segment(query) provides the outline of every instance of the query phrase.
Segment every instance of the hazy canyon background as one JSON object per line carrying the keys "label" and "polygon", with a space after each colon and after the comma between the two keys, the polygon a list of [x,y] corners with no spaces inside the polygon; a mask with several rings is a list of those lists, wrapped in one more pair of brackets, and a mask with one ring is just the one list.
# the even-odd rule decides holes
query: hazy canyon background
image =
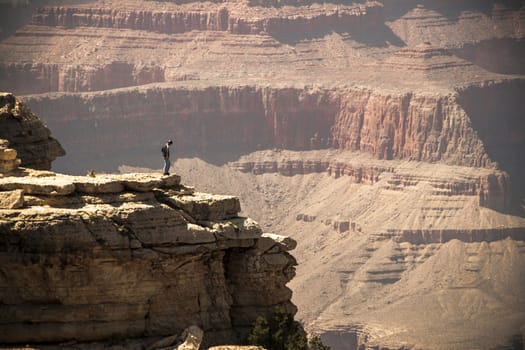
{"label": "hazy canyon background", "polygon": [[334,1],[282,0],[192,1],[87,0],[83,1],[1,2],[0,90],[16,93],[50,128],[68,154],[52,163],[55,171],[71,174],[136,170],[161,171],[160,147],[169,138],[174,139],[172,170],[201,191],[239,196],[243,214],[254,218],[268,231],[287,233],[296,240],[297,276],[289,283],[301,322],[334,350],[363,347],[445,349],[522,349],[525,335],[525,108],[525,4],[520,1],[466,1],[422,0]]}

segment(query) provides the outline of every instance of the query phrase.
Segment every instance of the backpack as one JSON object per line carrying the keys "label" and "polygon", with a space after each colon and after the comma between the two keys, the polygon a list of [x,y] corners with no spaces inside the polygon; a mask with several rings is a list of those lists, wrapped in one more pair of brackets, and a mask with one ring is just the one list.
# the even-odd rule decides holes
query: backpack
{"label": "backpack", "polygon": [[165,144],[161,149],[162,154],[164,158],[167,158],[168,156],[168,148]]}

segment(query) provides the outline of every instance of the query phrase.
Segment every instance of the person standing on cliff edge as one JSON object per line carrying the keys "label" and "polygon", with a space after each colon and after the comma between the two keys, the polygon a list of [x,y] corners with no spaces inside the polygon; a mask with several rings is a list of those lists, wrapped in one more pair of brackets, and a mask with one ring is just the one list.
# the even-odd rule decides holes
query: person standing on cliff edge
{"label": "person standing on cliff edge", "polygon": [[164,175],[169,175],[169,170],[171,165],[170,158],[170,147],[173,143],[173,141],[172,140],[168,140],[165,145],[161,149],[164,160]]}

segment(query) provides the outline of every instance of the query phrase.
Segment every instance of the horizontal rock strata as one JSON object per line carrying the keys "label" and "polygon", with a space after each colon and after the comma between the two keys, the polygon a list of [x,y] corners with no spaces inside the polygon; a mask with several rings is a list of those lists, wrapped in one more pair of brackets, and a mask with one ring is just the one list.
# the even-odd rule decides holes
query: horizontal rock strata
{"label": "horizontal rock strata", "polygon": [[[494,169],[481,169],[453,166],[439,165],[439,172],[430,164],[423,164],[417,167],[407,162],[376,160],[359,153],[349,152],[319,151],[308,157],[296,152],[282,151],[273,153],[266,150],[246,157],[260,160],[246,160],[242,158],[238,161],[229,163],[230,168],[241,172],[257,174],[276,173],[285,176],[305,175],[315,173],[325,173],[336,178],[343,176],[351,178],[353,183],[360,184],[373,185],[384,179],[380,185],[390,191],[408,191],[419,186],[430,186],[433,196],[473,196],[479,198],[479,205],[500,211],[508,211],[511,200],[511,183],[507,173]],[[307,215],[300,220],[309,221]]]}
{"label": "horizontal rock strata", "polygon": [[[43,113],[54,106],[61,106],[55,115],[47,115],[46,120],[60,136],[63,143],[76,152],[87,147],[92,141],[73,131],[82,127],[97,128],[93,136],[101,139],[90,146],[90,152],[106,152],[96,145],[124,149],[132,137],[136,142],[147,144],[166,128],[174,130],[176,147],[182,153],[197,150],[202,153],[233,150],[253,150],[273,147],[300,150],[331,148],[368,152],[380,159],[406,159],[424,161],[445,161],[452,164],[483,167],[493,167],[494,163],[487,154],[482,141],[473,128],[469,117],[457,102],[457,97],[373,92],[369,90],[353,89],[335,92],[328,90],[284,88],[279,89],[242,86],[238,87],[194,88],[176,88],[117,91],[101,95],[87,94],[25,97],[34,109]],[[120,124],[119,115],[127,115],[126,120],[135,126],[126,134],[115,134],[108,131]],[[221,127],[226,123],[231,126],[225,130]],[[96,120],[91,118],[96,108]],[[502,88],[509,83],[500,83]]]}
{"label": "horizontal rock strata", "polygon": [[18,168],[21,162],[21,160],[17,156],[17,151],[9,147],[9,141],[2,139],[0,139],[0,173],[10,172]]}
{"label": "horizontal rock strata", "polygon": [[9,93],[0,93],[0,139],[4,139],[9,140],[9,146],[17,152],[13,154],[13,151],[4,150],[0,161],[9,161],[17,157],[21,160],[21,166],[39,169],[50,169],[52,161],[58,157],[65,155],[65,152],[59,143],[52,137],[49,130],[29,109],[25,103],[19,100],[13,95]]}
{"label": "horizontal rock strata", "polygon": [[472,65],[472,63],[457,57],[447,50],[443,48],[434,47],[428,43],[408,48],[401,49],[392,56],[384,61],[382,65],[390,66],[394,69],[405,69],[409,71],[432,71],[444,69],[464,68]]}
{"label": "horizontal rock strata", "polygon": [[391,238],[398,242],[408,242],[414,244],[421,244],[444,243],[453,240],[459,240],[465,242],[492,242],[502,240],[509,238],[518,241],[525,241],[524,228],[520,227],[511,227],[507,228],[503,227],[502,228],[478,229],[465,230],[459,229],[431,229],[409,230],[392,230],[374,235],[374,239],[387,239]]}
{"label": "horizontal rock strata", "polygon": [[101,175],[79,177],[26,170],[16,176],[6,176],[0,179],[0,204],[6,196],[17,196],[19,205],[1,206],[0,225],[0,339],[4,343],[95,341],[123,338],[177,334],[191,325],[197,325],[204,330],[206,344],[236,343],[244,337],[258,315],[268,316],[279,306],[295,314],[295,306],[290,302],[291,292],[285,285],[294,275],[295,259],[287,252],[295,247],[295,242],[289,238],[271,234],[263,234],[257,223],[249,219],[237,216],[241,206],[235,197],[201,194],[181,185],[178,175],[165,176],[150,174]]}
{"label": "horizontal rock strata", "polygon": [[[197,11],[184,8],[175,8],[171,11],[146,11],[142,9],[127,9],[76,7],[49,7],[40,9],[38,14],[33,15],[33,23],[37,25],[52,26],[61,26],[69,28],[80,27],[99,27],[153,31],[167,34],[188,32],[193,30],[208,31],[227,31],[234,34],[258,34],[262,32],[273,34],[294,31],[310,31],[314,27],[330,26],[365,29],[382,20],[382,9],[379,4],[374,2],[364,5],[341,5],[331,11],[323,9],[304,9],[300,13],[292,8],[280,11],[269,10],[269,15],[259,18],[248,17],[246,12],[237,9],[229,10],[227,4],[217,5],[214,9],[206,11]],[[246,9],[248,13],[254,10]]]}

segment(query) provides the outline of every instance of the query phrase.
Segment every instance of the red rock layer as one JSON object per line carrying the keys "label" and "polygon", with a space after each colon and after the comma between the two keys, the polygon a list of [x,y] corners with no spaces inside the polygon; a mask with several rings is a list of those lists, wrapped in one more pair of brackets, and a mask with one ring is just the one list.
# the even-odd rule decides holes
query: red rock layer
{"label": "red rock layer", "polygon": [[123,62],[111,62],[103,65],[79,65],[36,63],[13,63],[0,65],[0,76],[9,84],[1,84],[19,93],[43,93],[53,91],[69,92],[106,90],[110,89],[165,81],[164,69],[158,66],[139,65]]}
{"label": "red rock layer", "polygon": [[[397,169],[395,165],[373,165],[333,160],[306,160],[294,159],[296,160],[250,162],[236,162],[230,163],[230,167],[241,172],[250,172],[255,174],[276,173],[286,176],[300,175],[325,172],[329,175],[337,178],[341,176],[349,176],[355,183],[372,185],[378,182],[385,173],[392,174],[387,181],[386,189],[400,191],[416,186],[420,183],[426,183],[431,186],[434,195],[443,196],[474,196],[479,197],[479,205],[501,211],[507,210],[510,205],[510,178],[505,172],[497,171],[471,176],[450,177],[446,179],[424,175],[416,175]],[[311,221],[302,216],[297,220]]]}
{"label": "red rock layer", "polygon": [[[492,167],[492,162],[485,152],[484,147],[465,112],[456,102],[454,97],[407,94],[372,93],[368,90],[349,90],[337,92],[326,90],[256,88],[248,86],[199,89],[128,90],[102,94],[47,97],[27,97],[30,105],[49,122],[68,148],[92,146],[92,136],[99,138],[97,144],[124,150],[131,139],[140,144],[153,142],[168,129],[175,133],[176,145],[180,151],[204,153],[227,149],[240,151],[274,147],[301,150],[332,147],[347,150],[367,152],[380,159],[406,159],[422,161],[445,161],[451,164],[482,167]],[[86,128],[79,135],[72,131],[71,122],[96,128],[97,132],[88,138],[84,137]],[[123,122],[119,116],[124,116],[130,123],[126,133],[113,134],[112,130]]]}
{"label": "red rock layer", "polygon": [[441,96],[420,96],[413,94],[389,94],[371,93],[367,91],[360,91],[342,97],[340,110],[334,123],[333,132],[333,139],[342,149],[359,150],[371,153],[380,159],[404,159],[434,161],[447,160],[454,164],[470,166],[490,166],[492,162],[484,152],[483,145],[472,128],[468,117],[462,108],[458,106],[453,97]]}
{"label": "red rock layer", "polygon": [[280,14],[263,18],[252,18],[230,13],[226,6],[220,7],[215,10],[206,11],[184,10],[169,11],[112,9],[108,8],[60,7],[49,7],[40,9],[38,14],[33,16],[33,23],[38,25],[53,26],[61,26],[69,28],[78,27],[92,27],[121,28],[151,31],[170,34],[188,32],[193,30],[210,31],[226,31],[236,34],[258,34],[262,31],[271,34],[299,32],[311,32],[320,27],[326,27],[364,29],[369,26],[382,22],[382,8],[376,4],[364,6],[343,7],[329,12],[321,11],[304,15]]}

